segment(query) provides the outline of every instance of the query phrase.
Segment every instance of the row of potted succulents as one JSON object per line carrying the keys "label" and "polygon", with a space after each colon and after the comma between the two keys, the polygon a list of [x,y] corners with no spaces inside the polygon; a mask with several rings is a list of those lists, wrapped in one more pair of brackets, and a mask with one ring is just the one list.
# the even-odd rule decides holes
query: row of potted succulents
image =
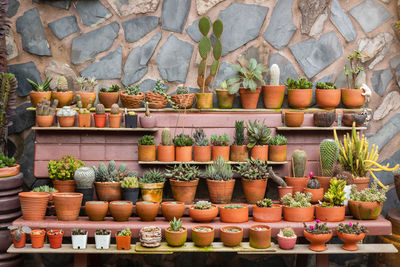
{"label": "row of potted succulents", "polygon": [[50,230],[46,231],[43,229],[32,229],[26,226],[17,225],[19,226],[10,226],[8,227],[11,232],[11,235],[13,242],[15,248],[21,248],[25,247],[28,234],[30,236],[32,248],[39,248],[43,247],[46,235],[47,233],[48,240],[51,248],[60,248],[62,243],[63,234],[64,234],[62,230]]}
{"label": "row of potted succulents", "polygon": [[15,158],[11,157],[7,157],[4,153],[0,153],[0,178],[6,177],[13,176],[18,174],[20,169],[20,165],[15,163]]}

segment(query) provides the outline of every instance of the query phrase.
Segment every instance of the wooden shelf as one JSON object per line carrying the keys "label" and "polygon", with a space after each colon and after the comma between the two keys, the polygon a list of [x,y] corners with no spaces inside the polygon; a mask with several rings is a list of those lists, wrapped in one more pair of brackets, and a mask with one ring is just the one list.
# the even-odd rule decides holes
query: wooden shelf
{"label": "wooden shelf", "polygon": [[[190,161],[188,162],[180,162],[176,161],[170,162],[152,161],[139,161],[137,162],[141,165],[173,165],[182,163],[183,164],[203,165],[208,165],[213,164],[213,161],[203,162]],[[281,165],[289,163],[287,161],[281,162],[277,162],[267,161],[268,165]],[[227,164],[236,165],[237,165],[245,162],[238,162],[228,161]]]}
{"label": "wooden shelf", "polygon": [[[295,127],[291,127],[284,126],[280,127],[276,127],[276,130],[281,131],[332,131],[335,129],[338,131],[351,131],[352,129],[352,127],[317,127],[313,126]],[[367,127],[356,127],[356,130],[367,130]]]}
{"label": "wooden shelf", "polygon": [[33,130],[40,131],[112,131],[133,132],[157,132],[159,128],[123,128],[125,127],[116,128],[102,127],[104,128],[92,127],[60,127],[54,126],[56,127],[32,127]]}

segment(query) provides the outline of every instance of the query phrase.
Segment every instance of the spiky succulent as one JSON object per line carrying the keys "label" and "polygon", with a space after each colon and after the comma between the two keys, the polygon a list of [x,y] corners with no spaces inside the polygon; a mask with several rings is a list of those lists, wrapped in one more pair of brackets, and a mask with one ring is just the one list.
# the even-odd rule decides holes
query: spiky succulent
{"label": "spiky succulent", "polygon": [[306,168],[307,162],[307,155],[305,151],[303,150],[297,149],[293,152],[292,157],[291,168],[293,176],[294,177],[304,177],[305,175]]}
{"label": "spiky succulent", "polygon": [[198,180],[200,176],[200,171],[198,167],[194,165],[186,164],[182,164],[182,163],[178,165],[174,165],[173,167],[167,169],[165,173],[165,176],[171,179],[177,180],[180,181],[187,181]]}
{"label": "spiky succulent", "polygon": [[156,169],[152,169],[144,172],[143,175],[139,180],[140,183],[161,183],[165,182],[165,178],[163,173],[160,171]]}
{"label": "spiky succulent", "polygon": [[296,236],[293,229],[290,227],[285,227],[284,229],[280,229],[279,235],[286,238],[291,238]]}
{"label": "spiky succulent", "polygon": [[125,93],[129,95],[139,95],[140,93],[140,84],[135,85],[137,86],[129,86],[125,88]]}
{"label": "spiky succulent", "polygon": [[36,83],[30,79],[28,78],[26,78],[26,79],[32,87],[33,91],[42,92],[48,91],[50,87],[50,84],[53,78],[47,77],[43,83],[38,82]]}
{"label": "spiky succulent", "polygon": [[277,135],[273,137],[269,140],[269,144],[272,145],[279,146],[286,145],[287,143],[287,138],[285,136],[281,135]]}
{"label": "spiky succulent", "polygon": [[163,146],[170,146],[172,144],[171,139],[171,132],[169,128],[165,128],[162,130],[161,139],[162,142],[161,142]]}
{"label": "spiky succulent", "polygon": [[199,201],[195,203],[193,207],[195,209],[204,210],[211,209],[212,207],[212,203],[208,201]]}
{"label": "spiky succulent", "polygon": [[126,163],[121,163],[119,167],[117,168],[115,161],[111,160],[107,166],[102,162],[100,163],[98,167],[92,166],[92,167],[95,172],[95,181],[98,182],[119,182],[126,177],[134,177],[138,174],[134,171],[127,171],[127,167]]}
{"label": "spiky succulent", "polygon": [[128,228],[125,229],[117,231],[117,236],[131,236],[131,230]]}
{"label": "spiky succulent", "polygon": [[247,144],[248,148],[252,148],[256,145],[266,145],[270,139],[271,129],[267,128],[266,124],[265,126],[264,120],[261,124],[258,120],[252,121],[254,122],[248,121],[247,124],[247,134],[249,143]]}
{"label": "spiky succulent", "polygon": [[241,163],[237,166],[235,171],[243,178],[251,180],[264,180],[268,178],[269,176],[268,171],[268,167],[267,162],[251,158],[252,159],[246,159],[246,163]]}
{"label": "spiky succulent", "polygon": [[181,230],[182,226],[182,220],[180,219],[176,219],[176,217],[174,217],[174,219],[169,222],[170,226],[170,230],[173,231],[179,232]]}
{"label": "spiky succulent", "polygon": [[271,207],[273,204],[272,200],[268,198],[264,198],[263,200],[260,200],[256,202],[257,207]]}
{"label": "spiky succulent", "polygon": [[126,177],[122,180],[121,184],[121,188],[138,188],[139,186],[138,178],[136,177]]}
{"label": "spiky succulent", "polygon": [[68,91],[68,82],[65,76],[59,76],[58,78],[57,87],[57,91],[60,92],[64,92]]}
{"label": "spiky succulent", "polygon": [[310,179],[307,183],[307,188],[312,189],[319,189],[321,187],[320,182],[316,179]]}
{"label": "spiky succulent", "polygon": [[173,139],[173,141],[174,145],[178,147],[191,146],[193,145],[194,141],[189,135],[186,135],[182,133],[178,135],[176,135]]}
{"label": "spiky succulent", "polygon": [[222,135],[213,134],[210,140],[212,145],[217,146],[228,146],[230,142],[230,138],[226,133]]}
{"label": "spiky succulent", "polygon": [[339,147],[335,140],[331,139],[324,139],[321,143],[319,148],[320,150],[320,161],[322,173],[322,176],[328,177],[332,177],[333,169],[335,164],[337,163],[339,155]]}
{"label": "spiky succulent", "polygon": [[244,145],[245,140],[244,127],[244,121],[235,121],[235,133],[233,145],[239,146]]}
{"label": "spiky succulent", "polygon": [[208,179],[212,180],[225,181],[231,180],[233,177],[233,173],[231,165],[227,164],[223,159],[222,157],[218,157],[216,161],[212,162],[214,163],[206,167],[205,175]]}
{"label": "spiky succulent", "polygon": [[97,104],[96,107],[95,111],[96,115],[101,115],[105,114],[105,108],[103,104]]}
{"label": "spiky succulent", "polygon": [[196,128],[195,132],[193,133],[193,137],[195,141],[195,146],[207,146],[209,145],[209,141],[206,137],[206,135],[203,129],[201,128]]}

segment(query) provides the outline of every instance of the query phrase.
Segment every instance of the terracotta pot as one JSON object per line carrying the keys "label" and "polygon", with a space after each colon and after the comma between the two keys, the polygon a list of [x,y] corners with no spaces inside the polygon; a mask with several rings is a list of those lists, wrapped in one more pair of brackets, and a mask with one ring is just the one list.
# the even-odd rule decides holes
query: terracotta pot
{"label": "terracotta pot", "polygon": [[259,207],[256,205],[253,206],[253,220],[260,222],[277,222],[281,221],[282,217],[282,206],[277,204],[274,204],[270,207]]}
{"label": "terracotta pot", "polygon": [[315,218],[321,220],[319,221],[332,222],[339,222],[344,220],[345,216],[345,206],[323,207],[319,205],[315,205]]}
{"label": "terracotta pot", "polygon": [[30,236],[31,240],[32,248],[39,248],[43,247],[45,235],[45,231],[40,229],[36,229],[31,231]]}
{"label": "terracotta pot", "polygon": [[73,101],[74,93],[73,91],[59,92],[53,91],[51,95],[52,99],[57,99],[58,101],[58,108],[62,108],[62,107],[71,105],[72,101]]}
{"label": "terracotta pot", "polygon": [[8,177],[17,175],[20,171],[20,166],[19,164],[15,164],[15,166],[10,167],[6,167],[0,168],[0,178]]}
{"label": "terracotta pot", "polygon": [[183,215],[185,211],[186,207],[184,203],[176,201],[177,202],[171,201],[167,202],[162,202],[161,205],[161,210],[164,217],[167,221],[170,221],[174,219],[174,217],[177,219],[181,218]]}
{"label": "terracotta pot", "polygon": [[41,127],[49,127],[53,126],[54,119],[55,115],[49,115],[47,116],[36,116],[36,121],[38,126]]}
{"label": "terracotta pot", "polygon": [[52,233],[51,231],[47,231],[47,235],[49,240],[50,248],[56,249],[61,247],[62,245],[62,241],[64,232],[61,230],[52,230]]}
{"label": "terracotta pot", "polygon": [[288,102],[289,106],[293,108],[304,109],[308,107],[311,104],[313,95],[313,89],[288,89]]}
{"label": "terracotta pot", "polygon": [[285,182],[286,182],[288,186],[292,186],[293,188],[293,194],[295,194],[297,192],[303,192],[307,185],[307,183],[309,179],[308,177],[291,177],[285,176]]}
{"label": "terracotta pot", "polygon": [[188,109],[192,107],[193,105],[195,93],[189,93],[187,94],[179,94],[171,95],[171,99],[173,103],[174,102],[177,107],[181,109]]}
{"label": "terracotta pot", "polygon": [[325,109],[333,109],[339,105],[340,104],[341,94],[341,90],[339,89],[316,89],[315,91],[316,101],[318,106]]}
{"label": "terracotta pot", "polygon": [[291,207],[283,206],[283,217],[285,221],[294,222],[306,222],[313,221],[314,217],[314,206],[306,207]]}
{"label": "terracotta pot", "polygon": [[[207,247],[211,245],[211,244],[214,240],[214,228],[210,226],[197,226],[193,227],[191,232],[192,238],[193,243],[194,241],[195,246],[202,247]],[[200,227],[204,228],[208,228],[212,230],[208,232],[203,232],[196,229],[200,228]]]}
{"label": "terracotta pot", "polygon": [[331,177],[315,176],[313,177],[318,180],[320,183],[322,189],[323,187],[324,195],[327,192],[330,186],[330,180],[333,178]]}
{"label": "terracotta pot", "polygon": [[189,216],[191,217],[193,221],[205,223],[206,222],[210,222],[215,219],[214,218],[218,216],[218,206],[217,206],[214,204],[212,204],[212,208],[207,210],[193,209],[194,205],[190,206],[189,209]]}
{"label": "terracotta pot", "polygon": [[175,147],[172,145],[168,146],[160,145],[157,148],[157,160],[163,162],[171,162],[175,161]]}
{"label": "terracotta pot", "polygon": [[283,162],[287,160],[287,145],[269,145],[268,148],[268,160],[274,162]]}
{"label": "terracotta pot", "polygon": [[99,92],[98,94],[99,98],[99,102],[105,106],[105,108],[111,108],[112,105],[116,103],[118,103],[119,96],[119,92]]}
{"label": "terracotta pot", "polygon": [[79,127],[90,127],[91,125],[91,114],[89,113],[87,114],[78,114],[78,119]]}
{"label": "terracotta pot", "polygon": [[175,147],[175,149],[176,161],[181,162],[185,162],[192,161],[192,146],[186,146],[182,147]]}
{"label": "terracotta pot", "polygon": [[286,250],[292,250],[295,245],[297,240],[297,236],[291,237],[291,238],[280,236],[279,234],[277,235],[278,243],[280,248]]}
{"label": "terracotta pot", "polygon": [[278,186],[279,200],[284,196],[289,193],[293,194],[293,187],[291,186],[284,187],[280,186]]}
{"label": "terracotta pot", "polygon": [[236,180],[232,179],[228,181],[219,181],[207,179],[207,185],[211,201],[211,202],[215,203],[220,204],[230,203],[232,197],[235,181]]}
{"label": "terracotta pot", "polygon": [[172,193],[174,200],[182,202],[186,204],[188,204],[192,203],[195,197],[198,184],[199,180],[183,181],[181,181],[177,180],[171,179],[169,181],[171,188]]}
{"label": "terracotta pot", "polygon": [[245,162],[248,157],[248,149],[246,145],[231,145],[230,148],[230,160],[234,162]]}
{"label": "terracotta pot", "polygon": [[383,203],[375,202],[365,202],[348,200],[348,206],[352,215],[356,218],[360,220],[374,220],[378,218],[381,213],[382,209]]}
{"label": "terracotta pot", "polygon": [[[224,246],[230,247],[234,247],[239,246],[243,239],[243,230],[241,227],[233,226],[224,226],[226,227],[222,227],[220,231],[220,238]],[[230,229],[236,229],[239,231],[235,232],[226,231]]]}
{"label": "terracotta pot", "polygon": [[249,212],[248,209],[248,205],[244,204],[239,204],[244,207],[240,208],[234,209],[224,207],[228,206],[232,204],[228,204],[226,205],[221,205],[220,208],[220,220],[221,222],[230,223],[240,223],[247,222],[248,220],[248,216]]}
{"label": "terracotta pot", "polygon": [[336,118],[336,113],[332,112],[315,112],[313,115],[314,125],[318,127],[330,127],[334,122]]}
{"label": "terracotta pot", "polygon": [[157,118],[154,116],[152,116],[148,117],[144,115],[139,117],[141,127],[144,128],[155,128],[157,123]]}
{"label": "terracotta pot", "polygon": [[289,112],[289,111],[284,113],[285,115],[285,122],[286,126],[291,127],[299,127],[303,124],[304,118],[304,112]]}
{"label": "terracotta pot", "polygon": [[213,93],[195,93],[196,97],[196,108],[201,109],[212,109],[213,107]]}
{"label": "terracotta pot", "polygon": [[211,146],[194,146],[193,149],[193,160],[197,162],[207,162],[211,161]]}
{"label": "terracotta pot", "polygon": [[26,233],[22,232],[21,235],[21,237],[19,241],[18,241],[15,239],[13,233],[17,230],[12,230],[11,233],[11,235],[14,247],[17,248],[21,248],[25,247],[26,241]]}
{"label": "terracotta pot", "polygon": [[345,250],[350,251],[355,251],[359,249],[357,243],[364,239],[364,238],[366,234],[365,233],[357,234],[350,234],[339,232],[337,230],[337,234],[340,239],[344,242],[344,245],[341,247]]}
{"label": "terracotta pot", "polygon": [[121,189],[121,182],[94,182],[96,190],[97,198],[102,201],[112,201],[121,200],[122,196]]}
{"label": "terracotta pot", "polygon": [[239,90],[240,99],[241,99],[242,108],[245,109],[256,109],[257,107],[259,96],[260,96],[261,88],[257,88],[255,92],[253,92],[249,89],[246,89],[242,87]]}
{"label": "terracotta pot", "polygon": [[148,103],[149,108],[156,109],[161,109],[166,107],[168,103],[168,102],[167,98],[163,95],[156,93],[150,92],[146,92],[145,95],[145,99],[149,104]]}
{"label": "terracotta pot", "polygon": [[96,92],[86,91],[76,91],[75,93],[75,97],[77,97],[77,95],[80,95],[82,104],[82,107],[86,108],[88,105],[90,101],[91,98],[92,100],[92,106],[93,106],[96,100]]}
{"label": "terracotta pot", "polygon": [[286,87],[285,85],[279,85],[275,86],[271,85],[263,85],[262,88],[263,92],[263,96],[265,108],[270,109],[280,109],[282,105],[284,98]]}
{"label": "terracotta pot", "polygon": [[308,231],[303,230],[304,234],[304,237],[311,243],[309,247],[310,250],[316,251],[318,252],[325,251],[327,248],[325,244],[327,242],[332,238],[332,232],[328,234],[313,234],[306,232]]}
{"label": "terracotta pot", "polygon": [[324,197],[324,188],[320,187],[322,188],[317,189],[305,188],[304,191],[306,193],[310,193],[312,194],[311,203],[319,203],[319,201],[322,201]]}
{"label": "terracotta pot", "polygon": [[138,157],[139,161],[155,161],[156,159],[156,146],[154,145],[142,145],[138,144]]}
{"label": "terracotta pot", "polygon": [[254,159],[264,161],[268,161],[268,145],[255,145],[251,150],[251,157]]}
{"label": "terracotta pot", "polygon": [[36,107],[38,103],[42,102],[43,98],[44,98],[48,101],[52,100],[51,99],[51,91],[39,92],[35,91],[31,91],[30,94],[30,99],[33,107]]}
{"label": "terracotta pot", "polygon": [[247,203],[252,204],[254,204],[258,201],[264,199],[265,194],[267,186],[267,179],[259,180],[251,180],[243,178],[241,179],[244,193]]}
{"label": "terracotta pot", "polygon": [[109,124],[110,128],[120,128],[121,124],[121,117],[122,117],[121,113],[117,114],[110,114],[108,115],[109,119]]}
{"label": "terracotta pot", "polygon": [[142,221],[154,221],[154,220],[158,213],[160,204],[157,202],[141,201],[136,203],[136,214],[140,217]]}
{"label": "terracotta pot", "polygon": [[49,198],[49,194],[48,193],[36,192],[22,192],[18,194],[21,206],[22,213],[23,217],[24,220],[37,221],[43,220],[46,213],[47,206]]}
{"label": "terracotta pot", "polygon": [[115,237],[116,237],[117,250],[130,250],[131,248],[131,236],[118,236],[116,233]]}
{"label": "terracotta pot", "polygon": [[229,161],[230,146],[212,146],[212,161],[216,161],[221,156],[224,161]]}
{"label": "terracotta pot", "polygon": [[75,180],[52,180],[54,188],[60,192],[61,193],[67,193],[71,192],[71,193],[75,192],[76,183]]}
{"label": "terracotta pot", "polygon": [[354,122],[356,127],[360,127],[363,126],[367,118],[367,114],[346,113],[345,113],[344,113],[342,117],[342,123],[343,125],[351,128]]}
{"label": "terracotta pot", "polygon": [[109,204],[109,208],[111,215],[114,219],[116,221],[122,222],[123,221],[128,221],[130,216],[131,216],[133,209],[133,205],[131,201],[122,201],[118,200],[120,201],[111,201]]}
{"label": "terracotta pot", "polygon": [[363,106],[365,101],[365,96],[361,95],[364,91],[360,89],[356,89],[342,88],[341,91],[341,97],[343,105],[347,108],[352,109],[357,109]]}
{"label": "terracotta pot", "polygon": [[[271,227],[267,225],[254,225],[250,227],[249,232],[249,242],[250,246],[254,248],[261,249],[269,248],[271,245]],[[255,230],[258,228],[262,228],[265,230]]]}
{"label": "terracotta pot", "polygon": [[357,191],[361,191],[367,188],[369,188],[370,178],[368,177],[355,177],[357,178],[353,179],[353,183],[356,185]]}
{"label": "terracotta pot", "polygon": [[164,184],[164,182],[160,183],[140,183],[141,192],[142,198],[144,201],[157,202],[161,202],[162,200]]}
{"label": "terracotta pot", "polygon": [[187,230],[185,227],[181,227],[180,231],[173,231],[169,228],[166,228],[165,231],[165,239],[169,246],[175,247],[179,247],[184,245],[187,239]]}
{"label": "terracotta pot", "polygon": [[94,114],[94,117],[95,127],[101,128],[105,127],[106,118],[106,114]]}
{"label": "terracotta pot", "polygon": [[83,194],[79,193],[54,193],[53,196],[55,208],[58,220],[63,221],[74,221],[78,219],[79,214],[82,202]]}
{"label": "terracotta pot", "polygon": [[87,215],[91,221],[102,221],[107,214],[109,205],[107,201],[87,201],[85,204],[85,211]]}
{"label": "terracotta pot", "polygon": [[139,108],[142,104],[144,99],[144,94],[143,92],[139,92],[139,95],[130,95],[126,94],[126,91],[121,91],[120,96],[121,101],[122,105],[126,108],[133,109]]}
{"label": "terracotta pot", "polygon": [[75,116],[65,116],[67,117],[63,116],[57,116],[57,117],[60,127],[73,127],[75,123]]}
{"label": "terracotta pot", "polygon": [[221,109],[231,109],[233,105],[235,95],[233,94],[229,94],[227,89],[217,89],[215,90],[217,95],[218,107]]}

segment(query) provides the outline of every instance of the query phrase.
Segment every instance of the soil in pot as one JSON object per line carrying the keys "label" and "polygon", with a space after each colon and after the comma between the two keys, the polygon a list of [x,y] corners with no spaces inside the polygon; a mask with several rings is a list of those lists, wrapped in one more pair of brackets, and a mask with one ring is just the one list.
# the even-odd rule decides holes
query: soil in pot
{"label": "soil in pot", "polygon": [[187,239],[187,229],[184,227],[182,227],[178,230],[180,231],[172,231],[171,228],[166,228],[165,231],[165,239],[169,246],[175,247],[179,247],[184,245]]}
{"label": "soil in pot", "polygon": [[363,106],[365,101],[365,96],[361,95],[364,91],[360,89],[356,89],[342,88],[341,91],[341,97],[343,105],[347,108],[351,109],[355,109],[359,108]]}
{"label": "soil in pot", "polygon": [[210,226],[197,226],[193,227],[191,232],[192,238],[192,240],[196,246],[201,247],[206,247],[210,246],[214,239],[214,228]]}
{"label": "soil in pot", "polygon": [[212,109],[213,107],[213,93],[195,93],[196,97],[196,108],[201,109]]}
{"label": "soil in pot", "polygon": [[105,126],[106,118],[106,114],[94,114],[95,127],[100,128],[106,127]]}
{"label": "soil in pot", "polygon": [[47,231],[47,235],[49,240],[50,248],[56,249],[61,247],[62,245],[62,241],[64,232],[61,230],[49,230],[51,231]]}
{"label": "soil in pot", "polygon": [[307,185],[307,183],[309,179],[308,177],[291,177],[285,176],[285,182],[286,182],[288,186],[292,186],[293,188],[293,194],[295,194],[297,192],[303,192]]}
{"label": "soil in pot", "polygon": [[158,202],[160,202],[162,201],[163,192],[164,182],[160,183],[140,183],[141,192],[142,198],[144,201]]}
{"label": "soil in pot", "polygon": [[268,145],[255,145],[251,150],[251,157],[256,160],[267,161],[268,161]]}
{"label": "soil in pot", "polygon": [[65,221],[74,221],[78,219],[79,214],[81,206],[83,195],[80,193],[54,193],[53,196],[55,208],[58,220]]}
{"label": "soil in pot", "polygon": [[303,124],[304,118],[304,112],[285,112],[285,125],[289,127],[299,127]]}
{"label": "soil in pot", "polygon": [[345,206],[323,207],[319,205],[315,205],[315,217],[321,221],[330,222],[339,222],[344,220],[345,216]]}
{"label": "soil in pot", "polygon": [[240,100],[241,98],[241,104],[243,109],[256,109],[257,107],[259,96],[260,96],[261,88],[257,88],[255,92],[253,92],[249,89],[246,89],[242,87],[239,90]]}
{"label": "soil in pot", "polygon": [[91,221],[102,221],[107,214],[109,205],[107,201],[87,201],[85,205],[85,211],[87,215]]}
{"label": "soil in pot", "polygon": [[324,109],[333,109],[339,105],[340,104],[341,94],[341,90],[339,89],[316,89],[315,91],[316,101],[318,106]]}
{"label": "soil in pot", "polygon": [[285,187],[279,186],[278,187],[279,200],[284,196],[289,193],[293,194],[293,188],[294,187],[290,186]]}
{"label": "soil in pot", "polygon": [[136,204],[138,197],[140,189],[138,188],[121,188],[122,195],[122,199],[127,201],[131,201],[134,204]]}
{"label": "soil in pot", "polygon": [[173,145],[169,146],[159,145],[157,148],[157,160],[163,162],[171,162],[175,161],[175,148]]}
{"label": "soil in pot", "polygon": [[108,115],[109,119],[109,124],[110,128],[120,128],[121,124],[121,120],[122,114],[110,114]]}
{"label": "soil in pot", "polygon": [[220,238],[224,246],[230,247],[234,247],[239,246],[243,239],[243,229],[239,227],[233,226],[225,226],[227,227],[222,227],[220,231]]}
{"label": "soil in pot", "polygon": [[51,91],[38,92],[36,91],[31,91],[30,94],[30,99],[33,107],[36,107],[38,103],[42,102],[43,98],[44,98],[48,101],[52,100],[51,99]]}
{"label": "soil in pot", "polygon": [[232,179],[228,181],[219,181],[207,179],[207,185],[211,201],[211,202],[215,203],[220,204],[230,203],[232,197],[235,181],[236,180]]}
{"label": "soil in pot", "polygon": [[304,191],[306,193],[311,193],[312,195],[311,201],[310,202],[314,204],[317,203],[319,203],[319,201],[322,201],[324,196],[324,188],[320,187],[322,188],[315,189],[305,188]]}
{"label": "soil in pot", "polygon": [[106,201],[112,201],[121,200],[122,196],[121,189],[121,182],[94,182],[96,190],[97,197],[99,200]]}
{"label": "soil in pot", "polygon": [[248,158],[248,149],[246,145],[238,145],[240,146],[235,145],[231,145],[230,148],[230,160],[234,162],[245,162]]}
{"label": "soil in pot", "polygon": [[278,162],[283,162],[287,160],[287,145],[269,145],[268,148],[268,159],[269,161]]}
{"label": "soil in pot", "polygon": [[57,190],[61,193],[75,192],[76,183],[75,180],[53,180],[53,185],[56,190]]}
{"label": "soil in pot", "polygon": [[49,115],[47,116],[36,116],[36,122],[39,127],[51,127],[53,124],[55,115]]}
{"label": "soil in pot", "polygon": [[233,94],[229,94],[227,89],[216,89],[217,98],[218,106],[221,109],[231,109],[233,105],[235,95]]}
{"label": "soil in pot", "polygon": [[311,104],[312,100],[313,93],[313,89],[288,89],[288,102],[289,106],[293,108],[304,109],[308,107]]}
{"label": "soil in pot", "polygon": [[167,221],[171,221],[175,218],[178,219],[182,217],[185,211],[185,204],[182,202],[175,201],[172,201],[168,202],[162,202],[161,205],[161,210],[164,217]]}
{"label": "soil in pot", "polygon": [[118,103],[119,96],[119,92],[99,92],[98,97],[99,95],[99,102],[105,106],[105,108],[111,108],[112,104],[117,103]]}
{"label": "soil in pot", "polygon": [[212,161],[216,161],[220,156],[225,161],[229,161],[229,157],[230,147],[228,146],[212,146]]}
{"label": "soil in pot", "polygon": [[281,221],[282,217],[282,206],[277,204],[274,204],[270,207],[259,207],[256,205],[253,206],[253,218],[255,221],[262,222],[277,222]]}
{"label": "soil in pot", "polygon": [[133,209],[133,205],[131,201],[111,201],[109,204],[109,208],[111,215],[114,219],[116,221],[122,222],[123,221],[128,221],[130,216],[131,216]]}
{"label": "soil in pot", "polygon": [[344,242],[344,245],[341,247],[345,250],[350,251],[355,251],[359,249],[357,243],[364,239],[364,238],[366,234],[365,233],[357,234],[350,234],[339,232],[337,232],[338,237]]}
{"label": "soil in pot", "polygon": [[211,161],[211,146],[194,146],[193,149],[193,160],[197,162],[206,162]]}
{"label": "soil in pot", "polygon": [[348,202],[348,206],[352,215],[356,218],[360,220],[374,220],[378,218],[381,213],[382,209],[383,203],[375,202],[365,202],[349,200]]}
{"label": "soil in pot", "polygon": [[30,235],[32,246],[32,248],[39,248],[43,247],[45,236],[45,231],[40,229],[36,229],[31,231]]}
{"label": "soil in pot", "polygon": [[252,180],[241,178],[244,193],[246,200],[246,202],[250,204],[254,204],[258,201],[264,199],[265,194],[267,186],[267,179],[263,180]]}
{"label": "soil in pot", "polygon": [[88,114],[78,114],[78,121],[79,127],[90,127],[91,125],[91,115],[90,113]]}
{"label": "soil in pot", "polygon": [[49,198],[49,194],[48,193],[36,192],[22,192],[18,194],[21,206],[22,213],[23,217],[24,220],[37,221],[43,220],[46,213]]}
{"label": "soil in pot", "polygon": [[314,178],[318,180],[321,186],[322,189],[323,187],[324,194],[327,192],[330,186],[330,179],[331,181],[332,177],[326,177],[318,176],[314,176]]}
{"label": "soil in pot", "polygon": [[172,179],[169,180],[169,181],[174,200],[182,202],[186,204],[191,204],[193,201],[195,197],[198,184],[199,180],[185,181],[180,181]]}
{"label": "soil in pot", "polygon": [[186,146],[182,147],[175,147],[175,151],[176,161],[181,162],[187,162],[192,160],[192,146]]}
{"label": "soil in pot", "polygon": [[212,204],[212,208],[210,209],[203,209],[205,210],[200,209],[196,209],[195,210],[194,205],[190,206],[189,211],[189,215],[192,219],[193,221],[205,223],[206,222],[210,222],[215,219],[218,215],[218,208],[216,205]]}
{"label": "soil in pot", "polygon": [[136,203],[136,211],[137,215],[141,218],[142,221],[154,221],[154,220],[158,213],[160,204],[158,202],[142,201]]}
{"label": "soil in pot", "polygon": [[327,242],[332,238],[332,232],[328,234],[311,234],[304,230],[304,237],[311,243],[309,247],[310,250],[316,251],[318,252],[325,251],[327,248],[325,244]]}
{"label": "soil in pot", "polygon": [[271,229],[269,226],[265,225],[254,225],[250,227],[249,240],[250,246],[254,248],[261,249],[269,248],[271,244]]}
{"label": "soil in pot", "polygon": [[142,145],[138,144],[138,157],[139,161],[155,161],[156,159],[156,146],[154,145]]}
{"label": "soil in pot", "polygon": [[57,99],[58,101],[58,108],[62,108],[62,107],[71,105],[72,101],[73,101],[74,93],[73,91],[60,92],[52,91],[51,95],[52,99]]}
{"label": "soil in pot", "polygon": [[249,212],[248,209],[248,205],[244,204],[229,204],[225,205],[221,205],[220,210],[220,220],[221,222],[230,223],[240,223],[247,222],[248,220],[248,216]]}
{"label": "soil in pot", "polygon": [[306,222],[313,221],[314,219],[314,206],[306,207],[291,207],[283,206],[283,217],[285,221],[294,222]]}
{"label": "soil in pot", "polygon": [[263,96],[265,108],[270,109],[277,109],[281,108],[284,98],[286,87],[285,85],[279,85],[275,86],[271,85],[263,85],[262,88],[263,92]]}

